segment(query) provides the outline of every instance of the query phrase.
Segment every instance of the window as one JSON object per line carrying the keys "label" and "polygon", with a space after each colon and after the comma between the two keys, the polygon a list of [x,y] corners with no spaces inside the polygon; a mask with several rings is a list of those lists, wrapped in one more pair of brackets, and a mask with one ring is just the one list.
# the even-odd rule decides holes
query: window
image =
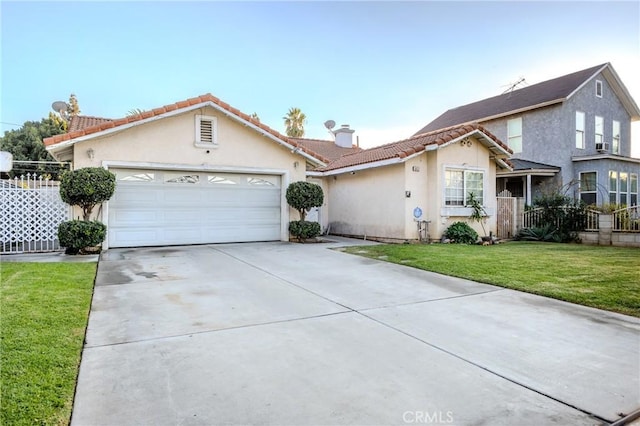
{"label": "window", "polygon": [[173,173],[165,173],[165,183],[180,183],[197,184],[200,180],[199,175],[193,175],[178,173],[179,174]]}
{"label": "window", "polygon": [[603,94],[603,85],[602,81],[598,80],[596,80],[596,84],[595,89],[596,89],[595,93],[597,97],[602,98]]}
{"label": "window", "polygon": [[522,153],[522,118],[520,117],[514,119],[508,120],[507,124],[508,128],[508,145],[514,153]]}
{"label": "window", "polygon": [[576,148],[583,149],[585,148],[585,140],[584,136],[585,132],[585,112],[576,111]]}
{"label": "window", "polygon": [[619,175],[619,204],[626,205],[627,205],[628,201],[627,197],[628,189],[628,174],[625,172],[620,172]]}
{"label": "window", "polygon": [[144,172],[123,172],[119,171],[115,174],[117,174],[117,180],[120,181],[143,182],[152,182],[155,178],[154,173]]}
{"label": "window", "polygon": [[629,205],[634,206],[638,205],[638,175],[634,173],[630,173],[630,201]]}
{"label": "window", "polygon": [[596,172],[584,172],[580,174],[580,197],[583,202],[588,205],[596,204],[596,185],[597,179]]}
{"label": "window", "polygon": [[603,126],[604,128],[603,118],[599,116],[595,116],[595,137],[596,149],[598,149],[598,146],[602,147],[603,139],[603,133],[604,135]]}
{"label": "window", "polygon": [[212,184],[217,184],[234,185],[238,183],[226,177],[227,176],[221,176],[216,175],[212,176],[208,176],[208,182]]}
{"label": "window", "polygon": [[620,154],[620,122],[615,120],[613,120],[612,125],[612,150],[613,154]]}
{"label": "window", "polygon": [[483,188],[484,176],[484,172],[480,171],[446,169],[445,174],[445,205],[450,206],[465,206],[467,197],[469,193],[473,192],[481,203],[484,204],[484,193]]}
{"label": "window", "polygon": [[617,204],[618,181],[618,173],[615,171],[610,171],[609,174],[609,202],[612,204]]}
{"label": "window", "polygon": [[196,115],[195,118],[195,130],[196,138],[195,142],[196,146],[200,146],[209,148],[217,145],[217,118],[212,116]]}

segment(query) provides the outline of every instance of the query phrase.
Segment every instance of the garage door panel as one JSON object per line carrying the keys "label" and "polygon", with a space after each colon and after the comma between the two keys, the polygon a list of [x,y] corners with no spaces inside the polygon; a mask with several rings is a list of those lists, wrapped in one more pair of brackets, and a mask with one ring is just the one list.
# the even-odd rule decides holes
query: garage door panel
{"label": "garage door panel", "polygon": [[[280,176],[219,174],[204,172],[175,173],[150,170],[137,170],[134,175],[145,177],[146,181],[131,181],[131,172],[117,170],[116,175],[126,179],[118,181],[115,194],[109,203],[109,243],[111,247],[122,247],[187,244],[279,240],[281,235],[281,193]],[[174,180],[185,174],[191,176],[192,183]]]}

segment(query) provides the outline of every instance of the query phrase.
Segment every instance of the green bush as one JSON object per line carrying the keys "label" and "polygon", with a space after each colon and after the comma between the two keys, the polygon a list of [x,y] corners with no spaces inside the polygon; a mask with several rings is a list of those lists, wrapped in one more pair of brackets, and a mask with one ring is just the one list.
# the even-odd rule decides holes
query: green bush
{"label": "green bush", "polygon": [[587,214],[586,207],[583,202],[558,193],[551,193],[535,199],[532,207],[541,209],[537,215],[535,221],[531,224],[531,228],[540,228],[540,230],[546,229],[555,231],[552,239],[543,241],[566,242],[579,241],[578,233],[586,228]]}
{"label": "green bush", "polygon": [[286,200],[289,205],[300,213],[300,220],[304,222],[307,212],[312,208],[322,206],[324,199],[322,188],[319,185],[303,181],[297,181],[299,182],[294,182],[289,185],[286,192]]}
{"label": "green bush", "polygon": [[316,237],[321,234],[321,228],[319,223],[315,222],[310,222],[302,220],[300,221],[291,221],[289,225],[289,232],[300,241],[303,241],[307,239]]}
{"label": "green bush", "polygon": [[62,176],[60,186],[60,194],[63,201],[68,204],[82,207],[84,220],[88,221],[94,206],[108,200],[113,194],[115,190],[115,175],[107,170],[99,167],[89,167],[65,172]]}
{"label": "green bush", "polygon": [[445,232],[445,236],[451,240],[455,243],[466,244],[475,244],[478,239],[478,235],[476,231],[472,228],[465,222],[456,222],[449,226]]}
{"label": "green bush", "polygon": [[58,228],[58,239],[61,246],[66,248],[66,254],[77,254],[84,248],[97,246],[104,241],[106,234],[106,227],[103,223],[96,221],[71,220],[61,223]]}

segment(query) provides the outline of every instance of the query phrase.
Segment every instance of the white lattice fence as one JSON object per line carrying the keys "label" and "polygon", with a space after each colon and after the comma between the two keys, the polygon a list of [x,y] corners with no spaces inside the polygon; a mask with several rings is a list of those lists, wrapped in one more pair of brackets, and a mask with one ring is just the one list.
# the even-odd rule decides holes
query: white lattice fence
{"label": "white lattice fence", "polygon": [[15,253],[55,251],[60,249],[57,237],[57,228],[60,223],[70,218],[71,208],[61,200],[58,183],[29,174],[18,179],[0,181],[0,253]]}

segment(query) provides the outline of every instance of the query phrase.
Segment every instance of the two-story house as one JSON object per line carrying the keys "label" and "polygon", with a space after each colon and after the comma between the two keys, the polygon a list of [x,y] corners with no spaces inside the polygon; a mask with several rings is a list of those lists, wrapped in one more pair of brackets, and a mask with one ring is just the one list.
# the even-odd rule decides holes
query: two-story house
{"label": "two-story house", "polygon": [[509,190],[513,196],[525,198],[528,205],[544,191],[557,188],[590,204],[608,203],[634,205],[638,204],[638,177],[640,173],[640,159],[631,157],[631,122],[640,119],[640,110],[610,63],[607,63],[449,110],[421,129],[418,134],[467,123],[478,123],[508,144],[514,154],[511,160],[514,169],[500,171],[497,176],[497,191]]}

